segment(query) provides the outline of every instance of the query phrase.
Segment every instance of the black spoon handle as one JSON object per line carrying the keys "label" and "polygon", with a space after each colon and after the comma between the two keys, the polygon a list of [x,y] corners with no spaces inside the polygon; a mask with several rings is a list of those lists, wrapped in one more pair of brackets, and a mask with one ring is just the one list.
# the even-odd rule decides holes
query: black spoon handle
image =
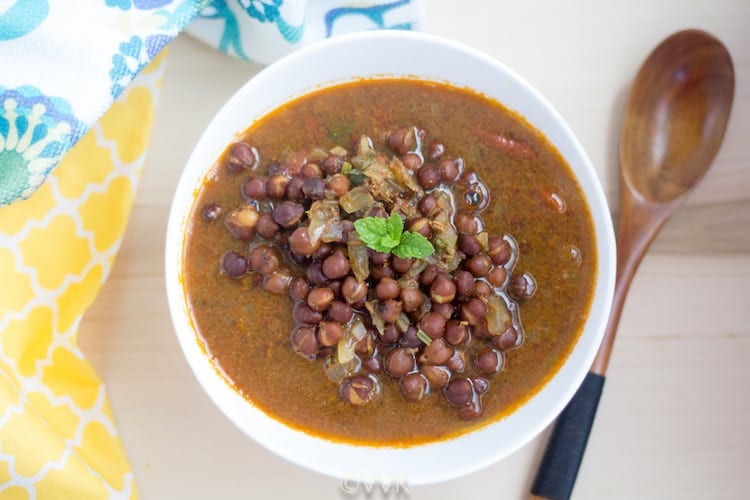
{"label": "black spoon handle", "polygon": [[604,384],[605,377],[590,371],[572,399],[560,415],[557,420],[531,490],[532,498],[556,500],[565,500],[570,498],[593,423]]}

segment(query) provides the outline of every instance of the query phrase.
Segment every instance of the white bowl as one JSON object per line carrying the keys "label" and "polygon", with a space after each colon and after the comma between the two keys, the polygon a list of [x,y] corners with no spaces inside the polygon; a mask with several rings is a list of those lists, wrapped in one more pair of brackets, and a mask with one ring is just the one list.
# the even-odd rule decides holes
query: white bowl
{"label": "white bowl", "polygon": [[[447,480],[479,470],[508,455],[540,433],[566,405],[585,376],[598,349],[608,317],[613,294],[615,271],[615,243],[608,206],[596,173],[581,145],[562,118],[536,90],[504,65],[473,49],[434,36],[400,31],[377,31],[333,38],[296,52],[269,66],[248,82],[228,101],[211,122],[195,147],[179,182],[169,217],[166,247],[166,279],[170,311],[181,347],[199,382],[222,412],[243,431],[265,447],[293,462],[321,473],[343,479],[392,482],[405,481],[412,485]],[[406,75],[468,87],[496,99],[519,113],[544,134],[569,163],[585,193],[591,210],[597,238],[598,272],[593,303],[582,333],[572,352],[557,373],[536,395],[510,415],[480,429],[449,440],[403,448],[378,447],[343,444],[312,436],[286,426],[258,409],[231,388],[219,374],[200,346],[188,312],[181,274],[185,229],[197,186],[228,144],[258,118],[290,100],[322,87],[364,77],[401,76]]]}

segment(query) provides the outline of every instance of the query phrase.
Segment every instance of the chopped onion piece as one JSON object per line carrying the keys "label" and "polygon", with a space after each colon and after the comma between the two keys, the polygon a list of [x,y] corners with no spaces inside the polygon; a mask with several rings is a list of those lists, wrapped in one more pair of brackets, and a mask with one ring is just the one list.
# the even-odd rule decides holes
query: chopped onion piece
{"label": "chopped onion piece", "polygon": [[398,157],[394,157],[390,165],[390,169],[392,172],[394,178],[399,184],[416,193],[421,197],[424,193],[423,189],[421,188],[412,172],[406,167]]}
{"label": "chopped onion piece", "polygon": [[340,198],[339,201],[340,206],[348,213],[352,213],[369,208],[374,204],[375,200],[369,190],[366,186],[358,186],[351,190]]}
{"label": "chopped onion piece", "polygon": [[334,147],[330,150],[330,154],[341,156],[347,156],[348,152],[347,151],[344,147],[338,145]]}
{"label": "chopped onion piece", "polygon": [[[330,380],[336,383],[340,383],[345,378],[359,371],[362,362],[358,356],[354,355],[346,362],[342,363],[337,360],[337,355],[331,354],[324,360],[323,368],[326,375]],[[352,348],[352,354],[355,352]]]}
{"label": "chopped onion piece", "polygon": [[348,256],[351,268],[355,277],[359,282],[363,282],[368,278],[370,273],[369,266],[369,257],[367,248],[359,239],[355,231],[349,234],[347,243],[348,251]]}
{"label": "chopped onion piece", "polygon": [[366,301],[365,305],[367,309],[370,313],[371,319],[373,324],[381,335],[384,333],[385,323],[380,313],[378,308],[379,302],[376,300]]}
{"label": "chopped onion piece", "polygon": [[487,316],[486,316],[489,333],[494,336],[503,334],[508,327],[512,325],[512,320],[507,305],[502,298],[496,295],[489,295],[486,300],[487,302]]}
{"label": "chopped onion piece", "polygon": [[325,233],[328,237],[327,242],[335,241],[335,237],[330,239],[331,234],[336,234],[336,227],[338,227],[338,234],[341,235],[340,211],[338,202],[334,200],[320,200],[313,203],[308,213],[309,225],[307,230],[310,242],[315,246]]}

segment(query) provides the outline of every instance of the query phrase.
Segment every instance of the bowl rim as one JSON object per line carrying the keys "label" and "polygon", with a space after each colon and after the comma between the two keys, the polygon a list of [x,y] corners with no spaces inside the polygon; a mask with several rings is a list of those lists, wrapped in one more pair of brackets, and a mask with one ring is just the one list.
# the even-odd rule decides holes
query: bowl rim
{"label": "bowl rim", "polygon": [[[588,371],[602,339],[613,297],[616,259],[614,232],[606,198],[597,173],[578,139],[558,112],[536,89],[504,64],[471,47],[432,34],[383,30],[343,35],[311,44],[269,65],[241,86],[214,116],[195,145],[180,177],[170,209],[166,236],[165,273],[169,310],[181,349],[200,385],[226,417],[262,446],[298,465],[336,478],[384,482],[406,481],[411,485],[430,483],[456,478],[484,468],[512,453],[538,435],[560,412],[572,397]],[[192,322],[183,285],[182,270],[184,239],[188,217],[197,193],[196,181],[204,177],[230,142],[259,118],[289,100],[328,86],[365,77],[387,75],[383,72],[368,72],[365,76],[348,70],[349,78],[317,79],[252,114],[239,129],[231,126],[237,120],[235,111],[259,88],[276,84],[292,67],[304,67],[325,54],[371,48],[374,42],[380,47],[405,47],[404,52],[426,47],[485,68],[530,101],[532,117],[489,93],[472,87],[522,115],[531,126],[542,132],[568,162],[586,196],[593,220],[598,257],[595,289],[588,319],[571,353],[545,385],[513,412],[480,428],[449,439],[406,447],[360,445],[331,441],[290,427],[255,407],[238,393],[220,373],[220,368],[212,363]],[[422,77],[464,87],[449,80],[395,70],[390,76]],[[553,138],[540,125],[539,117],[544,117],[545,128],[555,131]],[[467,447],[484,450],[480,456],[466,452]],[[500,422],[509,430],[498,432]],[[407,475],[403,474],[404,466],[412,466]],[[286,89],[277,89],[276,94],[283,94]]]}

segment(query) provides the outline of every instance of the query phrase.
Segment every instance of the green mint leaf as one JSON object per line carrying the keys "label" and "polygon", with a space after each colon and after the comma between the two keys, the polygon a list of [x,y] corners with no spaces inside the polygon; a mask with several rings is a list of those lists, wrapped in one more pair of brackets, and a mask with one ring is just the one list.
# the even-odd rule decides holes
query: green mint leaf
{"label": "green mint leaf", "polygon": [[387,234],[387,223],[386,219],[378,217],[365,217],[354,221],[354,227],[362,242],[368,247],[380,252],[385,252],[390,251],[392,247],[386,249],[382,249],[381,241],[383,236]]}
{"label": "green mint leaf", "polygon": [[429,240],[420,234],[412,232],[404,232],[401,236],[400,244],[391,250],[393,254],[400,258],[424,258],[434,253],[435,250]]}
{"label": "green mint leaf", "polygon": [[403,231],[403,222],[399,214],[394,212],[387,221],[387,233],[391,240],[395,240],[393,247],[397,246],[399,244]]}
{"label": "green mint leaf", "polygon": [[384,251],[391,251],[392,249],[400,244],[400,238],[394,238],[389,234],[382,236],[379,243],[381,247],[387,248],[389,249]]}

